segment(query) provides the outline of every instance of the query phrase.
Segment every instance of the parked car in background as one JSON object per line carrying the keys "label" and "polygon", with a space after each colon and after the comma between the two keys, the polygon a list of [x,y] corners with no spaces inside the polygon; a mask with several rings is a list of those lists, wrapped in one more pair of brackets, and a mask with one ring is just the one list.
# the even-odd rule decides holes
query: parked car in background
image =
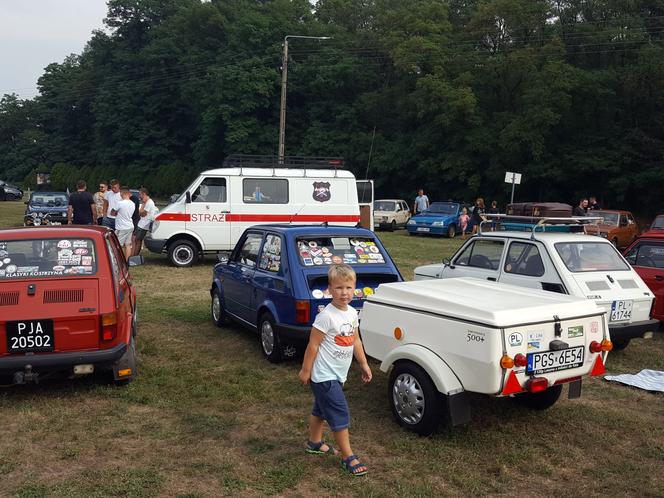
{"label": "parked car in background", "polygon": [[360,310],[366,297],[372,295],[377,287],[383,283],[402,281],[401,275],[384,247],[372,231],[366,229],[336,226],[257,225],[249,228],[242,235],[228,259],[224,258],[214,267],[210,289],[212,321],[220,327],[232,319],[253,330],[257,330],[263,355],[271,362],[278,362],[295,354],[297,347],[306,345],[315,316],[332,300],[327,288],[328,265],[342,263],[350,264],[357,273],[356,298],[350,304]]}
{"label": "parked car in background", "polygon": [[650,226],[650,230],[664,230],[664,214],[660,215],[659,215],[655,218]]}
{"label": "parked car in background", "polygon": [[429,209],[412,217],[407,223],[407,227],[409,235],[427,234],[442,235],[452,238],[462,231],[459,226],[459,217],[464,206],[467,207],[469,216],[471,211],[469,206],[459,202],[450,202],[434,202],[430,204]]}
{"label": "parked car in background", "polygon": [[618,248],[622,248],[627,246],[632,243],[637,236],[639,232],[638,226],[631,212],[618,210],[596,210],[589,213],[589,216],[596,217],[601,217],[603,220],[586,226],[586,233],[593,235],[598,235],[608,240]]}
{"label": "parked car in background", "polygon": [[658,327],[658,321],[651,318],[654,295],[643,281],[611,243],[607,239],[577,233],[498,231],[474,236],[461,246],[452,258],[441,263],[422,266],[415,269],[415,280],[437,278],[472,277],[578,296],[593,300],[606,310],[611,338],[616,349],[624,349],[632,338],[648,336]]}
{"label": "parked car in background", "polygon": [[410,218],[410,212],[407,202],[401,199],[383,199],[379,200],[375,200],[373,205],[374,211],[374,228],[387,229],[393,231],[397,228],[405,228],[407,223]]}
{"label": "parked car in background", "polygon": [[638,237],[623,253],[626,259],[655,295],[655,303],[653,311],[653,318],[664,322],[664,230],[652,230]]}
{"label": "parked car in background", "polygon": [[[29,200],[25,202],[27,205],[24,218],[24,226],[31,226],[46,223],[41,223],[42,220],[47,220],[49,225],[54,225],[67,224],[68,196],[66,192],[44,192],[36,191],[31,193]],[[39,223],[35,222],[39,219]]]}
{"label": "parked car in background", "polygon": [[[122,250],[114,232],[104,227],[57,226],[5,229],[0,232],[0,376],[16,384],[36,382],[48,375],[60,373],[73,377],[100,372],[120,384],[130,382],[136,374],[136,294]],[[129,259],[129,264],[141,264],[141,256]]]}
{"label": "parked car in background", "polygon": [[7,201],[18,200],[22,199],[24,193],[23,190],[16,186],[5,182],[0,180],[0,201]]}

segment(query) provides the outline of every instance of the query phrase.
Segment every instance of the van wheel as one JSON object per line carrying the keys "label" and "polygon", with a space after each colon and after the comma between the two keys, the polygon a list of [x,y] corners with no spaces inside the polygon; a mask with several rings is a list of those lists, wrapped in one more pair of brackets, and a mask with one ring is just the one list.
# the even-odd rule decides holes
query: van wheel
{"label": "van wheel", "polygon": [[631,340],[632,339],[617,339],[612,341],[613,346],[612,350],[615,351],[620,351],[625,349],[629,344]]}
{"label": "van wheel", "polygon": [[562,385],[554,385],[546,390],[538,393],[523,393],[515,396],[515,400],[522,405],[533,410],[544,410],[549,408],[555,404],[561,395],[562,389]]}
{"label": "van wheel", "polygon": [[455,237],[456,233],[456,226],[452,224],[448,228],[447,234],[448,238],[452,239]]}
{"label": "van wheel", "polygon": [[171,243],[168,248],[168,257],[171,263],[172,264],[177,267],[190,267],[198,261],[198,250],[194,243],[185,239],[180,239]]}
{"label": "van wheel", "polygon": [[281,343],[278,332],[275,327],[275,322],[273,317],[270,312],[265,312],[260,317],[258,326],[259,340],[263,354],[267,360],[273,363],[278,363],[282,361],[283,357]]}
{"label": "van wheel", "polygon": [[219,289],[215,288],[212,295],[211,308],[211,317],[213,322],[217,327],[221,327],[229,323],[229,318],[223,306],[221,295]]}
{"label": "van wheel", "polygon": [[441,421],[444,406],[442,394],[438,391],[428,374],[419,366],[410,362],[400,362],[395,365],[391,372],[388,384],[388,396],[394,418],[398,424],[421,435],[429,435],[434,431]]}

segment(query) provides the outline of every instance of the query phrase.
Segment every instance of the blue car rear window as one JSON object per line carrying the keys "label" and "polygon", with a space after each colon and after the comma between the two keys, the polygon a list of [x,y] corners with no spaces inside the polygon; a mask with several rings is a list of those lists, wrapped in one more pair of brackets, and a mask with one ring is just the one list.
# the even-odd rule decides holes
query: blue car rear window
{"label": "blue car rear window", "polygon": [[334,236],[330,237],[305,237],[296,239],[301,264],[308,267],[321,266],[344,263],[352,265],[375,264],[384,264],[387,258],[372,238],[341,237]]}

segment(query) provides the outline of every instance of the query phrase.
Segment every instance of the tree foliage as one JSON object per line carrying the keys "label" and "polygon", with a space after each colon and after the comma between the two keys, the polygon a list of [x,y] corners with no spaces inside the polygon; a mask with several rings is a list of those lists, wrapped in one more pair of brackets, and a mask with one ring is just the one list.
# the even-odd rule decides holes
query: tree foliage
{"label": "tree foliage", "polygon": [[651,187],[664,181],[664,3],[652,0],[336,0],[320,0],[313,5],[308,0],[108,0],[107,30],[94,33],[83,52],[48,66],[38,82],[40,94],[31,101],[6,94],[0,101],[0,173],[11,180],[20,180],[37,170],[50,170],[58,184],[71,186],[84,172],[92,182],[114,175],[133,185],[145,185],[161,195],[180,190],[197,172],[217,166],[231,153],[273,154],[277,150],[282,46],[285,35],[331,36],[331,41],[290,40],[286,141],[287,155],[343,155],[357,176],[375,178],[377,195],[411,197],[417,186],[424,186],[432,199],[471,199],[479,195],[505,203],[510,187],[502,182],[506,171],[522,172],[525,181],[517,190],[519,198],[573,202],[580,195],[594,194],[612,207],[628,207],[646,214],[657,209],[661,194]]}

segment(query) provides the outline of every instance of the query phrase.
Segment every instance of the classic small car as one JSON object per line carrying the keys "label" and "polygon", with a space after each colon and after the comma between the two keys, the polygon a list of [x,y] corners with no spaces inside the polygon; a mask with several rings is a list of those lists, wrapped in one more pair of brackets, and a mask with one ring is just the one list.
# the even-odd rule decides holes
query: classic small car
{"label": "classic small car", "polygon": [[532,409],[548,409],[559,399],[564,383],[569,385],[569,398],[581,396],[582,377],[604,374],[607,355],[612,347],[603,308],[588,299],[469,278],[433,280],[384,284],[365,302],[360,324],[364,346],[368,355],[381,361],[381,371],[389,372],[388,397],[394,417],[401,426],[424,435],[431,434],[446,413],[452,425],[467,423],[470,418],[470,401],[468,393],[478,393],[498,397],[510,396]]}
{"label": "classic small car", "polygon": [[442,278],[471,277],[583,297],[594,301],[605,309],[608,315],[609,328],[615,349],[624,349],[632,338],[651,336],[658,326],[658,321],[650,318],[654,295],[643,281],[608,240],[580,233],[497,231],[474,236],[461,246],[452,258],[441,263],[422,266],[415,268],[415,280]]}
{"label": "classic small car", "polygon": [[67,225],[68,196],[66,192],[45,192],[37,191],[30,194],[29,200],[25,202],[27,206],[24,217],[24,226],[31,226],[44,224],[53,225]]}
{"label": "classic small car", "polygon": [[461,232],[459,225],[459,217],[464,207],[468,208],[468,215],[470,215],[470,207],[460,202],[434,202],[430,204],[429,209],[414,216],[407,222],[407,228],[409,235],[429,234],[440,235],[445,235],[451,239]]}
{"label": "classic small car", "polygon": [[651,230],[638,237],[623,253],[626,259],[655,295],[655,303],[652,315],[654,319],[664,322],[664,230]]}
{"label": "classic small car", "polygon": [[316,225],[295,226],[289,225],[259,225],[247,228],[228,258],[223,257],[213,270],[210,292],[211,300],[211,319],[220,328],[231,319],[259,333],[260,346],[265,357],[275,363],[295,354],[298,346],[306,345],[315,316],[332,300],[327,288],[327,272],[330,264],[345,263],[351,265],[357,273],[356,297],[351,304],[360,310],[366,297],[371,295],[381,283],[402,281],[402,277],[385,248],[372,231],[362,228]]}
{"label": "classic small car", "polygon": [[[29,227],[0,230],[0,377],[7,377],[15,384],[34,382],[53,374],[63,373],[73,377],[98,373],[120,384],[127,384],[136,375],[136,294],[122,250],[114,232],[104,227],[56,227]],[[129,264],[141,264],[141,256],[130,258]]]}
{"label": "classic small car", "polygon": [[406,201],[399,199],[382,199],[374,201],[374,228],[394,230],[398,228],[405,228],[410,217],[410,211]]}
{"label": "classic small car", "polygon": [[627,211],[611,210],[596,210],[588,212],[588,216],[599,217],[603,220],[595,224],[589,224],[586,228],[586,233],[593,235],[598,235],[610,241],[616,248],[623,248],[631,244],[635,239],[639,232],[638,226],[631,212]]}

